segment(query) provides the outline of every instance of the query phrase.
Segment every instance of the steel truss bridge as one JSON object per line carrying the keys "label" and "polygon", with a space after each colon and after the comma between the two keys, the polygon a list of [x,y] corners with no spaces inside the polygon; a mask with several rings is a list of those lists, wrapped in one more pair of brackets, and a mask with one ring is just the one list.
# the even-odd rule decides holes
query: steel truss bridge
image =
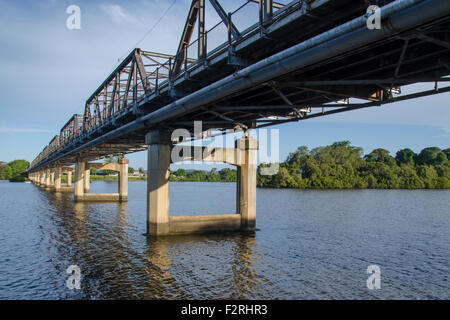
{"label": "steel truss bridge", "polygon": [[[450,91],[450,86],[440,86],[449,81],[450,67],[450,0],[372,0],[378,7],[370,6],[367,0],[296,0],[284,5],[270,0],[242,0],[242,5],[232,12],[226,12],[218,0],[209,0],[209,6],[220,18],[220,22],[208,31],[205,27],[206,0],[192,0],[177,52],[173,55],[134,49],[86,101],[84,113],[72,115],[70,119],[31,164],[27,174],[33,182],[49,190],[74,192],[74,201],[128,201],[128,160],[122,155],[148,149],[147,212],[147,234],[156,236],[184,233],[239,230],[254,231],[256,223],[257,142],[248,134],[237,140],[235,148],[225,148],[205,153],[203,147],[191,147],[200,158],[183,153],[182,160],[220,161],[237,166],[236,213],[217,215],[169,216],[169,189],[170,163],[179,161],[170,156],[180,138],[170,136],[175,129],[183,128],[195,134],[195,121],[201,121],[205,132],[192,138],[196,139],[213,131],[224,133],[254,129],[418,98]],[[93,167],[119,171],[118,194],[93,194],[89,193],[90,171]],[[432,82],[435,88],[410,94],[401,94],[402,85]],[[102,164],[89,162],[116,155],[120,156],[117,164]],[[214,47],[213,36],[222,27],[223,44]],[[246,12],[252,5],[256,9],[255,22]],[[71,164],[75,164],[74,189],[71,185]],[[61,174],[68,174],[67,186],[61,187]],[[380,28],[373,28],[376,24],[379,16]],[[250,24],[243,29],[242,21]]]}
{"label": "steel truss bridge", "polygon": [[[268,0],[252,1],[242,0],[242,5],[232,12],[226,12],[218,0],[209,0],[211,7],[220,18],[220,23],[209,30],[205,30],[205,0],[194,0],[190,7],[177,52],[173,55],[134,49],[91,95],[84,106],[84,113],[72,115],[68,121],[31,164],[29,172],[56,163],[70,166],[80,154],[89,161],[146,149],[145,134],[153,128],[169,131],[180,127],[192,130],[194,121],[202,121],[204,130],[245,130],[317,117],[447,92],[450,88],[437,85],[448,80],[447,76],[450,72],[450,1],[446,0],[307,0],[293,1],[285,5]],[[255,5],[260,15],[252,25],[243,30],[237,28],[238,14]],[[381,7],[381,29],[368,29],[368,4],[375,4]],[[436,82],[435,89],[404,95],[399,94],[401,86],[424,82]],[[223,29],[225,42],[214,48],[208,48],[209,36],[220,27]],[[351,97],[364,102],[353,103]]]}

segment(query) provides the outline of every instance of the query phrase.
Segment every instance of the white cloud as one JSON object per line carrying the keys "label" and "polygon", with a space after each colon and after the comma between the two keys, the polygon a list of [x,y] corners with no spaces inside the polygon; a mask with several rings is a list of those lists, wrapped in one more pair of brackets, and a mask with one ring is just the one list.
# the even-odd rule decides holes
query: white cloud
{"label": "white cloud", "polygon": [[131,14],[124,11],[124,10],[120,5],[116,4],[101,4],[100,7],[101,11],[102,11],[114,22],[118,24],[134,24],[138,22],[138,19]]}
{"label": "white cloud", "polygon": [[14,128],[4,127],[0,127],[0,132],[11,133],[48,133],[52,131],[50,130],[41,129],[29,128]]}
{"label": "white cloud", "polygon": [[443,132],[444,130],[444,137],[449,137],[450,139],[450,127],[442,127],[440,128]]}

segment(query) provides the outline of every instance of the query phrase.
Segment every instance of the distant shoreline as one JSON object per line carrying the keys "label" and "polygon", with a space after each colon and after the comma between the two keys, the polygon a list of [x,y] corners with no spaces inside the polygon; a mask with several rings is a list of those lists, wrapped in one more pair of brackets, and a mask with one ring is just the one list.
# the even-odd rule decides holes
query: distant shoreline
{"label": "distant shoreline", "polygon": [[[449,190],[449,188],[367,188],[369,187],[363,188],[315,188],[311,187],[305,188],[280,187],[258,186],[259,189],[274,189],[281,190],[279,189],[298,190],[358,190]],[[170,182],[204,182],[208,183],[211,182],[230,183],[234,183],[237,181],[227,181],[219,180],[221,181],[198,180],[194,180],[184,179],[177,177],[174,179],[170,179]],[[91,181],[118,181],[118,176],[99,176],[91,175]],[[130,181],[147,181],[147,177],[137,177],[129,176],[128,179]]]}

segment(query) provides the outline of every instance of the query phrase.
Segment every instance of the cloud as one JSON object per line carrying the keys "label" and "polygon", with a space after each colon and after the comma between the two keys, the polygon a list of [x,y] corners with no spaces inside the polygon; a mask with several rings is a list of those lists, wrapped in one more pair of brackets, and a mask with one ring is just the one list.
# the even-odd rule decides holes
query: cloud
{"label": "cloud", "polygon": [[101,4],[100,7],[101,11],[102,11],[114,22],[118,24],[134,24],[139,21],[138,20],[138,19],[131,14],[128,13],[124,11],[124,10],[120,5],[116,4]]}
{"label": "cloud", "polygon": [[48,133],[52,131],[50,130],[41,129],[27,128],[14,128],[4,127],[0,127],[0,132],[9,133]]}
{"label": "cloud", "polygon": [[444,135],[442,136],[446,137],[449,137],[450,139],[450,127],[441,127],[440,130],[443,131],[444,131]]}

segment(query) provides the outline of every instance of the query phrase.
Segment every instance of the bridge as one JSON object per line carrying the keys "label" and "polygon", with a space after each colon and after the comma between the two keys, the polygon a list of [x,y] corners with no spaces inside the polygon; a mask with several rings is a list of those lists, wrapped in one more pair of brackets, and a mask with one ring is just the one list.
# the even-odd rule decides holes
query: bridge
{"label": "bridge", "polygon": [[[31,163],[27,173],[33,183],[58,192],[74,192],[74,201],[128,201],[128,161],[124,156],[137,151],[148,150],[147,215],[147,233],[152,235],[231,230],[254,230],[256,222],[256,187],[258,142],[248,134],[255,129],[365,108],[374,107],[450,91],[450,86],[442,86],[450,72],[450,0],[297,0],[284,4],[268,0],[241,0],[242,4],[232,12],[225,11],[219,0],[192,0],[176,54],[172,55],[134,49],[87,99],[83,113],[72,115],[60,131]],[[237,208],[234,214],[171,217],[169,213],[169,165],[181,160],[220,161],[237,166]],[[89,192],[89,173],[91,168],[119,171],[119,185],[117,194],[94,194]],[[212,133],[243,132],[233,148],[213,149],[194,147],[175,149],[183,143],[207,136]],[[402,86],[418,83],[433,83],[435,88],[402,95]],[[206,31],[205,24],[207,5],[220,19],[219,23]],[[105,164],[92,162],[110,156],[119,156],[119,163]],[[185,135],[173,135],[174,129],[184,128]],[[203,132],[196,132],[196,121],[201,121]],[[60,184],[62,174],[67,174],[67,185]],[[216,45],[218,34],[223,41]],[[74,186],[70,185],[74,171]],[[371,3],[378,6],[368,8]]]}

